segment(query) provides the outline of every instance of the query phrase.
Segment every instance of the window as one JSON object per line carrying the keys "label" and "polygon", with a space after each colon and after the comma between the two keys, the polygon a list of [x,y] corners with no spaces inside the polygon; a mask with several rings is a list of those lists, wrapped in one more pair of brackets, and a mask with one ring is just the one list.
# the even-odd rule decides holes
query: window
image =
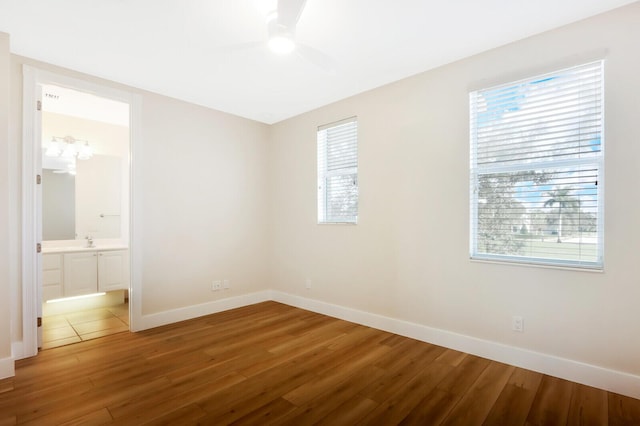
{"label": "window", "polygon": [[498,260],[597,269],[603,267],[603,62],[599,61],[524,80],[470,93],[471,185],[471,223],[470,254],[473,259]]}
{"label": "window", "polygon": [[358,209],[358,181],[357,128],[357,120],[356,117],[319,127],[317,134],[318,164],[318,223],[357,223]]}

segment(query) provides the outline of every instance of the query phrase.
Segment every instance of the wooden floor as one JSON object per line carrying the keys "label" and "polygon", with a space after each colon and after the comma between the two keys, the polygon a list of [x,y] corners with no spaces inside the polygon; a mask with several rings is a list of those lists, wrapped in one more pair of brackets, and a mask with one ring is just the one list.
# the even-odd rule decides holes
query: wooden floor
{"label": "wooden floor", "polygon": [[640,425],[640,401],[347,322],[272,302],[268,302],[133,334],[126,332],[72,345],[45,350],[36,357],[17,362],[15,378],[0,381],[0,425],[116,424],[121,425],[160,424],[278,424],[383,425],[406,424],[433,425]]}

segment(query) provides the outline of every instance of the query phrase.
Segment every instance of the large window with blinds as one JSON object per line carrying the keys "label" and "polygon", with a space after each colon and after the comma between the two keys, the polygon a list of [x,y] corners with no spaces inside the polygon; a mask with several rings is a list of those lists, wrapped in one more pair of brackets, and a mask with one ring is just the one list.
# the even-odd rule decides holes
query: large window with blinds
{"label": "large window with blinds", "polygon": [[471,200],[470,253],[473,259],[508,261],[559,266],[598,269],[603,267],[603,60],[470,93]]}
{"label": "large window with blinds", "polygon": [[318,223],[357,223],[358,211],[358,166],[357,143],[357,121],[355,117],[319,127],[317,132],[318,186]]}

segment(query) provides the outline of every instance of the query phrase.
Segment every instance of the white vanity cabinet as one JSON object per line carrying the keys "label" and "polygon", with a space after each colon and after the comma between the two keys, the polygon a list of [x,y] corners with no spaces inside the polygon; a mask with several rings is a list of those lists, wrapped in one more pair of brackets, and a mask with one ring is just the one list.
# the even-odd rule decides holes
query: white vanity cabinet
{"label": "white vanity cabinet", "polygon": [[43,254],[42,259],[43,279],[42,296],[44,301],[63,297],[63,254]]}
{"label": "white vanity cabinet", "polygon": [[129,259],[127,250],[114,250],[108,251],[98,252],[98,291],[105,292],[115,290],[129,289]]}
{"label": "white vanity cabinet", "polygon": [[102,250],[94,249],[86,249],[43,254],[42,259],[43,278],[42,297],[43,301],[67,297],[117,290],[129,289],[129,258],[127,249],[118,249]]}
{"label": "white vanity cabinet", "polygon": [[76,296],[81,295],[95,293],[97,292],[98,274],[98,265],[97,263],[98,253],[94,251],[70,253],[64,254],[64,297]]}

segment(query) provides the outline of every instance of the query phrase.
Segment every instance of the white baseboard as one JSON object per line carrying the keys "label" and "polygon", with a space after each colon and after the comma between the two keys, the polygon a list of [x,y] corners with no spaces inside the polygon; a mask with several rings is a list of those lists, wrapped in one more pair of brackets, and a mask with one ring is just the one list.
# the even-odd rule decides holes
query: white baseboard
{"label": "white baseboard", "polygon": [[15,376],[15,363],[13,357],[6,358],[0,358],[0,379],[3,379]]}
{"label": "white baseboard", "polygon": [[461,351],[485,358],[583,384],[628,396],[640,400],[640,376],[630,374],[551,355],[528,350],[422,325],[337,305],[276,291],[271,291],[271,300],[289,305],[412,338],[418,340]]}
{"label": "white baseboard", "polygon": [[[508,364],[628,396],[640,400],[640,376],[630,374],[551,355],[511,346],[410,322],[281,292],[267,290],[218,300],[192,306],[141,316],[141,329],[147,329],[254,304],[271,300],[307,310],[382,330]],[[0,379],[14,376],[14,359],[21,359],[22,342],[14,342],[12,346],[13,357],[0,359]]]}
{"label": "white baseboard", "polygon": [[201,304],[170,310],[148,315],[141,316],[141,323],[139,329],[143,330],[207,315],[271,300],[271,291],[262,291],[254,293],[221,299]]}
{"label": "white baseboard", "polygon": [[25,358],[23,343],[23,341],[12,342],[12,356],[14,360],[17,360]]}

